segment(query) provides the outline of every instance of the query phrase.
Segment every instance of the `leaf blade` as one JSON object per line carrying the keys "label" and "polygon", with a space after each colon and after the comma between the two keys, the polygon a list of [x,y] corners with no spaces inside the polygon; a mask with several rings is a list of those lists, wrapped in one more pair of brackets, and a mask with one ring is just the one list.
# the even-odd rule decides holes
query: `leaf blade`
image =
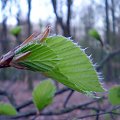
{"label": "leaf blade", "polygon": [[11,104],[0,102],[0,114],[3,115],[16,115],[17,113],[17,112],[13,106]]}
{"label": "leaf blade", "polygon": [[[103,92],[104,90],[99,81],[99,77],[90,59],[80,47],[67,38],[60,36],[53,36],[46,38],[43,43],[38,43],[34,41],[34,43],[30,43],[27,47],[23,47],[21,51],[21,52],[25,53],[23,52],[31,51],[31,55],[28,56],[25,60],[18,63],[19,64],[24,66],[30,69],[30,70],[42,72],[43,73],[49,77],[50,77],[58,81],[74,90],[76,90],[80,92],[82,91],[86,91]],[[18,52],[19,54],[21,53],[19,52]]]}
{"label": "leaf blade", "polygon": [[[63,60],[59,61],[56,67],[52,72],[54,72],[58,70],[59,68],[59,72],[67,77],[66,78],[66,79],[61,80],[60,78],[52,76],[56,79],[60,82],[61,82],[67,86],[75,90],[79,91],[83,90],[84,91],[90,91],[103,92],[104,90],[101,86],[99,82],[99,79],[97,73],[94,68],[90,60],[84,52],[76,45],[72,43],[73,42],[64,37],[60,36],[57,36],[49,38],[46,41],[47,45],[57,54],[58,54],[61,59]],[[67,46],[71,46],[72,49],[71,50],[67,50],[66,47]],[[80,70],[79,73],[79,75],[74,75],[76,74],[76,70]],[[87,71],[89,70],[88,74],[88,78],[86,75],[85,70]],[[78,67],[76,67],[73,65],[71,68],[71,64],[77,64],[75,65]],[[90,76],[94,76],[94,78],[90,79],[89,80]],[[64,69],[68,68],[66,67],[69,67],[69,71]],[[50,75],[51,74],[51,70],[48,74]],[[64,52],[66,48],[66,52],[64,54],[63,50]],[[69,77],[72,75],[73,75],[73,77]],[[57,47],[54,45],[57,44]],[[74,57],[76,54],[76,58]],[[81,80],[81,76],[83,76],[82,78]],[[62,46],[60,45],[63,44]],[[63,66],[65,67],[60,67]],[[71,58],[71,62],[70,60]],[[66,61],[66,65],[65,63]],[[65,82],[66,80],[66,84]],[[67,64],[68,63],[70,64]]]}
{"label": "leaf blade", "polygon": [[96,29],[92,29],[90,30],[89,30],[88,34],[92,37],[99,41],[103,47],[103,44],[104,46],[102,39],[100,35]]}
{"label": "leaf blade", "polygon": [[43,109],[52,102],[56,89],[51,80],[45,80],[41,82],[34,88],[34,89],[32,93],[33,99],[33,101],[35,105],[39,111]]}
{"label": "leaf blade", "polygon": [[120,86],[114,86],[116,87],[112,87],[109,91],[108,96],[108,100],[109,100],[111,104],[116,105],[120,105]]}

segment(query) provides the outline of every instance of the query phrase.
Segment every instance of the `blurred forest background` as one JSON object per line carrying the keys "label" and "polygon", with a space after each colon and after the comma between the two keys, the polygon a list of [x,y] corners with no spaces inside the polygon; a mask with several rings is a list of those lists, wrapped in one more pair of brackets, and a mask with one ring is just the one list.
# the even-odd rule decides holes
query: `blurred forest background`
{"label": "blurred forest background", "polygon": [[[107,56],[107,54],[116,50],[120,49],[119,44],[120,46],[120,1],[118,0],[61,0],[42,0],[44,1],[36,0],[0,0],[0,55],[4,54],[25,40],[31,34],[36,31],[41,33],[47,25],[53,26],[52,27],[51,35],[56,34],[65,36],[70,37],[83,48],[88,48],[86,52],[88,55],[92,54],[93,62],[99,65],[103,59]],[[19,70],[11,68],[6,69],[0,69],[0,80],[9,80],[13,81],[20,80],[24,80],[28,81],[29,88],[32,88],[32,79],[40,79],[41,75],[37,73]],[[103,73],[104,80],[108,82],[112,81],[115,82],[120,82],[120,56],[116,55],[106,62],[101,70]],[[101,47],[100,43],[89,36],[88,31],[94,27],[100,34],[104,43],[107,46],[105,50]],[[12,29],[17,26],[19,29],[19,34],[12,33]],[[38,4],[41,9],[37,9]],[[33,5],[34,2],[34,7]]]}

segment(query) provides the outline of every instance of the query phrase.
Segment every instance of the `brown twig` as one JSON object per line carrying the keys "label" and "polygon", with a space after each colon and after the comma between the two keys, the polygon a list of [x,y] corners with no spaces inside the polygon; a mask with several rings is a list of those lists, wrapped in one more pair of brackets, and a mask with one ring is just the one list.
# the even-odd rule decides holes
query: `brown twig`
{"label": "brown twig", "polygon": [[[69,106],[70,107],[63,108],[59,110],[53,111],[41,112],[41,114],[39,115],[44,116],[59,115],[68,113],[73,111],[77,109],[85,110],[86,109],[99,110],[97,108],[93,107],[87,107],[87,106],[92,104],[102,99],[107,99],[104,97],[101,98],[92,100],[88,102],[82,104]],[[21,113],[20,113],[17,115],[10,118],[15,119],[21,118],[28,117],[36,115],[36,110],[32,110],[32,111]]]}
{"label": "brown twig", "polygon": [[5,90],[0,90],[0,95],[5,96],[6,96],[9,101],[12,105],[16,107],[16,102],[13,96],[10,92],[8,92]]}
{"label": "brown twig", "polygon": [[74,90],[71,90],[66,99],[63,105],[64,109],[65,108],[69,100],[70,99],[74,92]]}
{"label": "brown twig", "polygon": [[[20,105],[16,106],[16,108],[19,112],[19,110],[28,106],[32,104],[33,104],[32,98],[31,100],[29,100],[25,102]],[[55,96],[59,95],[72,89],[68,88],[64,88],[60,90],[58,90],[55,94]]]}

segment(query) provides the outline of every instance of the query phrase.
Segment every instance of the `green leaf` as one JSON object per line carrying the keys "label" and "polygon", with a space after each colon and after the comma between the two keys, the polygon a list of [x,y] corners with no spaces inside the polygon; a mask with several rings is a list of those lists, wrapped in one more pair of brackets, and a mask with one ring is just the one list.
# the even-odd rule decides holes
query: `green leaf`
{"label": "green leaf", "polygon": [[116,105],[120,105],[120,86],[114,86],[116,87],[112,87],[109,91],[108,96],[108,100],[109,100],[111,104]]}
{"label": "green leaf", "polygon": [[90,30],[89,30],[88,34],[92,37],[99,41],[103,47],[103,43],[100,35],[97,31],[96,29],[92,29]]}
{"label": "green leaf", "polygon": [[16,115],[17,113],[17,112],[14,107],[10,104],[5,103],[1,102],[0,103],[0,115]]}
{"label": "green leaf", "polygon": [[45,80],[39,83],[34,89],[32,93],[33,99],[33,101],[35,105],[39,111],[43,109],[52,102],[56,89],[52,81],[49,79],[50,80]]}
{"label": "green leaf", "polygon": [[[50,37],[46,39],[46,42],[49,47],[61,58],[60,62],[59,60],[56,66],[53,70],[48,72],[49,76],[50,76],[56,80],[57,80],[67,86],[73,89],[81,92],[82,91],[93,91],[100,92],[104,91],[100,84],[98,80],[98,76],[96,71],[95,70],[91,61],[89,58],[80,47],[75,44],[70,40],[67,38],[60,36],[53,36],[55,37]],[[61,77],[62,75],[62,79]]]}
{"label": "green leaf", "polygon": [[15,26],[17,27],[12,28],[10,32],[11,34],[15,36],[19,35],[21,31],[21,27],[19,26]]}
{"label": "green leaf", "polygon": [[29,55],[24,61],[19,62],[19,65],[25,66],[31,70],[36,71],[45,72],[49,71],[54,68],[57,63],[58,59],[59,60],[57,56],[54,52],[54,51],[49,48],[48,46],[40,44],[35,43],[31,44],[23,48],[19,51],[16,53],[18,57],[21,53],[24,53],[28,51],[31,51],[30,57]]}
{"label": "green leaf", "polygon": [[35,71],[39,71],[48,76],[62,83],[72,89],[80,92],[87,91],[103,92],[104,90],[101,85],[99,81],[99,77],[90,59],[80,47],[67,38],[60,36],[52,36],[54,37],[50,37],[46,38],[44,43],[35,42],[28,45],[24,47],[19,51],[17,53],[18,57],[19,55],[20,54],[26,52],[31,51],[31,55],[26,58],[25,60],[18,62],[18,64],[26,67],[31,70]]}

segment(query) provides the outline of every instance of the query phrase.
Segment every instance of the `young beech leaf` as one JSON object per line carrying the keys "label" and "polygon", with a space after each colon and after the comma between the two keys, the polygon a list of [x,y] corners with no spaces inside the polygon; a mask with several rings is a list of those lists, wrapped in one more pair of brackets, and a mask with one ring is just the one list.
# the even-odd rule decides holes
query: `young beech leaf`
{"label": "young beech leaf", "polygon": [[99,41],[103,47],[103,43],[100,35],[97,31],[96,29],[92,29],[88,31],[90,32],[88,34],[92,37]]}
{"label": "young beech leaf", "polygon": [[19,26],[17,26],[12,29],[10,30],[12,31],[10,31],[12,35],[16,36],[20,34],[21,31],[21,27]]}
{"label": "young beech leaf", "polygon": [[17,112],[14,107],[10,104],[5,103],[1,102],[0,103],[0,115],[16,115],[17,113]]}
{"label": "young beech leaf", "polygon": [[99,81],[99,77],[90,59],[80,47],[72,42],[70,39],[60,36],[53,36],[45,39],[44,42],[41,43],[36,40],[36,41],[30,43],[22,48],[18,51],[16,52],[16,56],[14,57],[18,56],[23,53],[30,51],[31,54],[26,58],[23,60],[16,62],[16,64],[27,68],[33,71],[37,71],[41,72],[49,77],[50,77],[62,83],[72,89],[81,92],[86,91],[103,92],[104,90],[101,85]]}
{"label": "young beech leaf", "polygon": [[[97,73],[94,68],[89,58],[88,57],[80,47],[75,44],[70,40],[67,38],[59,36],[54,36],[56,37],[50,37],[46,39],[46,43],[59,57],[61,59],[53,70],[48,72],[48,75],[52,77],[60,82],[73,89],[79,91],[94,91],[99,92],[104,91],[100,84],[98,80],[98,76]],[[65,77],[60,77],[60,76],[64,76]]]}
{"label": "young beech leaf", "polygon": [[30,55],[25,59],[22,61],[18,62],[18,64],[26,67],[31,70],[36,71],[44,72],[51,71],[51,69],[53,69],[57,63],[58,59],[59,60],[57,56],[54,52],[54,51],[49,48],[48,46],[40,44],[33,43],[33,44],[28,45],[20,50],[17,54],[16,57],[18,56],[18,58],[20,54],[21,56],[21,53],[26,53],[24,52],[30,51]]}
{"label": "young beech leaf", "polygon": [[34,89],[32,93],[33,99],[33,101],[35,105],[39,111],[43,109],[52,102],[56,89],[52,81],[49,79],[50,80],[45,80],[39,83]]}
{"label": "young beech leaf", "polygon": [[116,105],[120,105],[120,86],[116,86],[114,87],[113,87],[109,90],[108,97],[109,100],[111,104]]}

